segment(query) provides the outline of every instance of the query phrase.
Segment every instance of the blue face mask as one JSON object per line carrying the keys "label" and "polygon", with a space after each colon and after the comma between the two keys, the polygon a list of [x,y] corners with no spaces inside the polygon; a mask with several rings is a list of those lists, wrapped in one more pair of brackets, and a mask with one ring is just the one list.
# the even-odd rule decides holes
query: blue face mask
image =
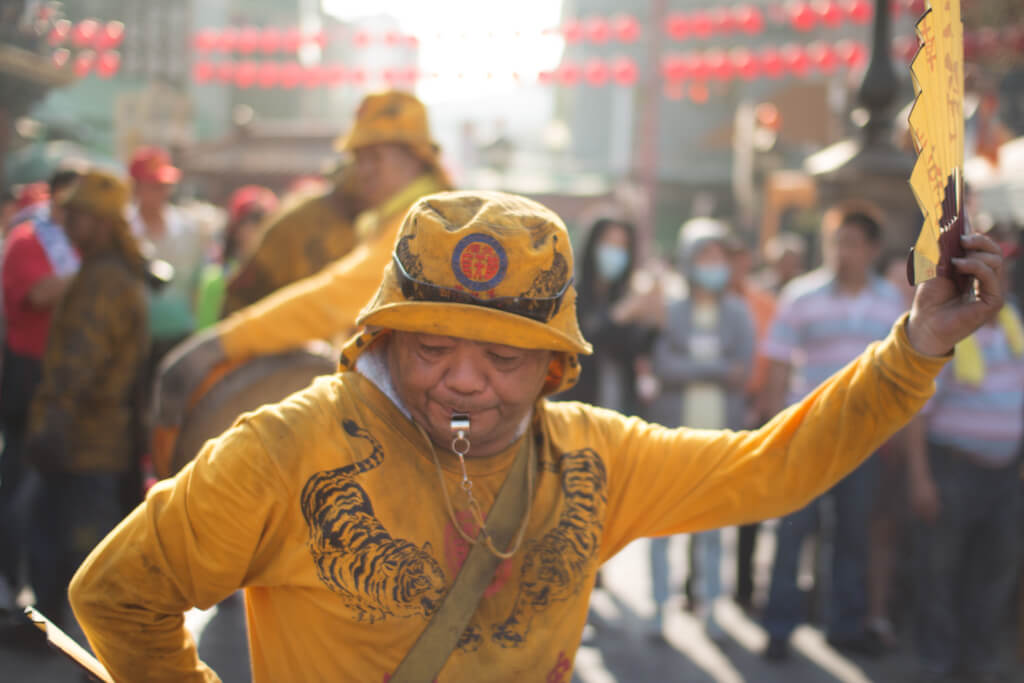
{"label": "blue face mask", "polygon": [[731,268],[726,264],[712,264],[708,265],[698,265],[694,266],[691,272],[691,276],[695,284],[706,291],[717,293],[725,289],[731,277]]}
{"label": "blue face mask", "polygon": [[597,271],[601,278],[607,281],[613,281],[619,279],[626,271],[629,261],[629,254],[627,250],[621,247],[607,244],[598,245],[595,254],[595,263]]}

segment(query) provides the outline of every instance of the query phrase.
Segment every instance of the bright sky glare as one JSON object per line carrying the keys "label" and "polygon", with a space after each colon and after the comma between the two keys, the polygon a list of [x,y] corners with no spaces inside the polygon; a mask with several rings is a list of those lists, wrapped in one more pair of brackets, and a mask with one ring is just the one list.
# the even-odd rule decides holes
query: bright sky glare
{"label": "bright sky glare", "polygon": [[565,45],[562,37],[544,30],[558,27],[561,17],[561,0],[517,0],[498,2],[475,0],[378,0],[370,4],[362,0],[322,0],[325,11],[343,20],[354,20],[371,15],[389,14],[397,19],[402,31],[416,35],[420,42],[420,67],[425,76],[418,87],[418,94],[426,101],[444,101],[465,92],[470,84],[477,96],[507,94],[519,86],[517,78],[526,83],[534,82],[539,71],[555,68]]}

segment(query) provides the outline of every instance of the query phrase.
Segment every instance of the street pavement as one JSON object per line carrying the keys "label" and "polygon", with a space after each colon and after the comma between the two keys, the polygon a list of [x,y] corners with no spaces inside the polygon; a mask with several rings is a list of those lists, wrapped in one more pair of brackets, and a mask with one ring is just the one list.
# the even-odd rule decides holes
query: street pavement
{"label": "street pavement", "polygon": [[[653,636],[647,540],[640,540],[629,546],[602,568],[602,587],[594,592],[589,623],[575,661],[572,683],[656,682],[671,681],[702,683],[819,683],[908,682],[913,679],[913,659],[907,645],[880,659],[850,659],[829,648],[820,630],[804,625],[793,635],[791,659],[783,664],[766,662],[760,655],[767,638],[757,622],[724,597],[715,606],[715,616],[728,636],[720,643],[711,642],[704,634],[700,621],[683,609],[681,599],[675,599],[667,606],[661,639]],[[185,620],[197,641],[201,656],[226,683],[244,683],[250,680],[244,621],[244,606],[239,594],[208,611],[192,610]],[[82,680],[73,669],[58,658],[14,650],[0,644],[0,680],[30,683],[56,683]],[[761,535],[756,562],[757,582],[762,590],[767,586],[772,548],[771,527]],[[677,538],[670,544],[673,584],[680,591],[684,576],[685,538]],[[724,540],[723,581],[731,587],[735,535],[727,529]],[[1018,665],[1010,681],[1024,681],[1024,666]]]}

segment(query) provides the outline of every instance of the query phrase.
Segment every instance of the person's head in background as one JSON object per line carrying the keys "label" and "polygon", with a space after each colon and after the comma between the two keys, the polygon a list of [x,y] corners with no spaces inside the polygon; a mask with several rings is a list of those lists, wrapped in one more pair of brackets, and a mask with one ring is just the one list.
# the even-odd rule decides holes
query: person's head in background
{"label": "person's head in background", "polygon": [[907,274],[907,264],[908,256],[907,252],[896,250],[889,250],[884,252],[879,262],[879,269],[881,276],[892,284],[902,295],[908,306],[912,302],[915,290],[914,286],[910,284]]}
{"label": "person's head in background", "polygon": [[50,214],[52,222],[63,226],[66,218],[66,210],[63,204],[63,200],[73,188],[81,174],[79,170],[74,168],[58,168],[51,176],[48,182],[50,199]]}
{"label": "person's head in background", "polygon": [[725,245],[729,258],[731,273],[728,289],[734,293],[741,294],[745,291],[748,285],[748,279],[754,267],[754,253],[745,240],[738,236],[732,236]]}
{"label": "person's head in background", "polygon": [[782,232],[767,240],[764,246],[764,257],[766,266],[770,269],[774,277],[776,286],[780,288],[793,279],[801,275],[805,271],[806,255],[806,244],[804,238],[796,233],[788,232]]}
{"label": "person's head in background", "polygon": [[732,267],[728,246],[733,238],[729,226],[722,221],[710,218],[701,217],[692,219],[683,224],[680,229],[677,248],[677,263],[688,284],[691,298],[695,300],[716,300],[726,293],[732,277]]}
{"label": "person's head in background", "polygon": [[871,208],[863,205],[836,206],[825,213],[822,224],[823,252],[825,265],[835,274],[840,290],[856,293],[868,285],[875,264],[880,254],[882,239],[881,221],[875,217]]}
{"label": "person's head in background", "polygon": [[580,277],[581,304],[588,305],[595,299],[603,301],[615,301],[628,290],[629,280],[635,266],[636,254],[636,230],[633,224],[621,218],[602,217],[595,220],[589,229],[583,249]]}
{"label": "person's head in background", "polygon": [[158,214],[169,201],[174,187],[181,180],[181,171],[170,163],[170,157],[164,149],[157,147],[141,147],[134,153],[129,168],[129,174],[133,182],[133,190],[139,210],[144,216],[152,216]]}
{"label": "person's head in background", "polygon": [[277,209],[278,201],[276,196],[269,188],[253,185],[238,188],[232,195],[228,204],[228,222],[225,228],[222,261],[226,263],[243,260],[253,253],[259,241],[260,235],[260,228],[265,217]]}

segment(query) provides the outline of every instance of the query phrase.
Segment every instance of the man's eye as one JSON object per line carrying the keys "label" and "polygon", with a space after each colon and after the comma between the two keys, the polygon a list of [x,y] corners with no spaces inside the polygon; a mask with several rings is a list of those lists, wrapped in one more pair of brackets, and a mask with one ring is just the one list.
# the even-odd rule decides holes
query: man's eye
{"label": "man's eye", "polygon": [[446,351],[446,347],[441,346],[437,346],[421,345],[421,350],[426,353],[432,355],[438,355],[443,353]]}
{"label": "man's eye", "polygon": [[508,356],[491,352],[490,356],[494,361],[500,364],[506,365],[510,365],[515,363],[519,360],[519,356]]}

